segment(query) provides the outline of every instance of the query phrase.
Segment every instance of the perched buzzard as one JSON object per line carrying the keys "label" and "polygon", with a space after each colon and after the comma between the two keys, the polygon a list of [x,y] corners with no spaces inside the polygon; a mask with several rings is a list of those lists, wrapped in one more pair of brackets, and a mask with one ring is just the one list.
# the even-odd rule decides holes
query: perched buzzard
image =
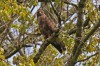
{"label": "perched buzzard", "polygon": [[[37,13],[38,22],[40,31],[42,35],[44,35],[45,40],[46,39],[50,37],[50,35],[51,37],[54,32],[56,32],[54,33],[58,32],[58,30],[55,24],[51,19],[47,17],[42,9],[40,9]],[[66,50],[65,46],[63,42],[59,40],[58,36],[57,38],[55,38],[54,42],[50,43],[61,53],[63,53],[61,52]]]}

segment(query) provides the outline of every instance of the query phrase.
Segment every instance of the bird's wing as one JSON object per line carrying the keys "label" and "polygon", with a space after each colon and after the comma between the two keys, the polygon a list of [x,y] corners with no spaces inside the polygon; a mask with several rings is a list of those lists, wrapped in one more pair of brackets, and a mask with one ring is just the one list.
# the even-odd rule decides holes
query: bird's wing
{"label": "bird's wing", "polygon": [[47,21],[45,21],[48,26],[52,31],[57,32],[58,30],[55,23],[49,18],[46,16],[45,19]]}

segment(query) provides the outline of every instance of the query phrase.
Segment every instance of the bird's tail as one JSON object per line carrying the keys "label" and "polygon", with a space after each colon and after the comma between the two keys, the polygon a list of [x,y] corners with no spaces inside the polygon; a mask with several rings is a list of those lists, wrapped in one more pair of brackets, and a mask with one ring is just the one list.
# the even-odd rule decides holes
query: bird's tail
{"label": "bird's tail", "polygon": [[65,44],[62,42],[64,41],[62,41],[57,38],[51,43],[60,53],[61,53],[66,50]]}

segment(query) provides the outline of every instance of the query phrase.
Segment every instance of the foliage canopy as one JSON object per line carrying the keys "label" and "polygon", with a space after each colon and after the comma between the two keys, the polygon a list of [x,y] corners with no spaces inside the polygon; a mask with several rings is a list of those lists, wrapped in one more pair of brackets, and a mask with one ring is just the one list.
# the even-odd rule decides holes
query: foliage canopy
{"label": "foliage canopy", "polygon": [[[48,2],[39,2],[36,0],[0,0],[0,66],[9,66],[13,65],[20,66],[62,66],[74,66],[76,63],[76,65],[89,66],[100,66],[100,6],[99,4],[100,0],[75,0],[69,0],[65,1],[60,0],[56,0],[53,2],[49,0],[48,1]],[[60,29],[59,27],[58,27],[60,31],[59,34],[60,40],[61,40],[65,43],[67,51],[61,55],[52,45],[46,46],[45,47],[47,40],[43,38],[38,27],[37,15],[36,14],[38,10],[38,7],[43,9],[47,16],[51,18],[57,25],[58,26],[61,21]],[[12,57],[14,58],[11,60],[8,59]],[[12,62],[12,63],[9,62],[13,61]],[[38,0],[40,1],[42,0]],[[15,53],[15,57],[14,55]]]}

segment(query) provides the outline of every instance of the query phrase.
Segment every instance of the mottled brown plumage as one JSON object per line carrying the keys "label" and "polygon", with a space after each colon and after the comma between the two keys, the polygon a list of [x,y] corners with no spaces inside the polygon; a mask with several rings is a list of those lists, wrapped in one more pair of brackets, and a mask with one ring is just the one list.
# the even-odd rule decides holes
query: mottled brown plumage
{"label": "mottled brown plumage", "polygon": [[[49,18],[45,15],[44,11],[40,9],[37,13],[38,21],[40,32],[44,35],[45,39],[50,38],[48,37],[52,36],[53,33],[56,32],[54,33],[58,32],[58,30],[54,22]],[[60,39],[56,38],[55,37],[55,41],[51,43],[61,54],[63,50],[66,50],[64,43],[58,40]]]}

